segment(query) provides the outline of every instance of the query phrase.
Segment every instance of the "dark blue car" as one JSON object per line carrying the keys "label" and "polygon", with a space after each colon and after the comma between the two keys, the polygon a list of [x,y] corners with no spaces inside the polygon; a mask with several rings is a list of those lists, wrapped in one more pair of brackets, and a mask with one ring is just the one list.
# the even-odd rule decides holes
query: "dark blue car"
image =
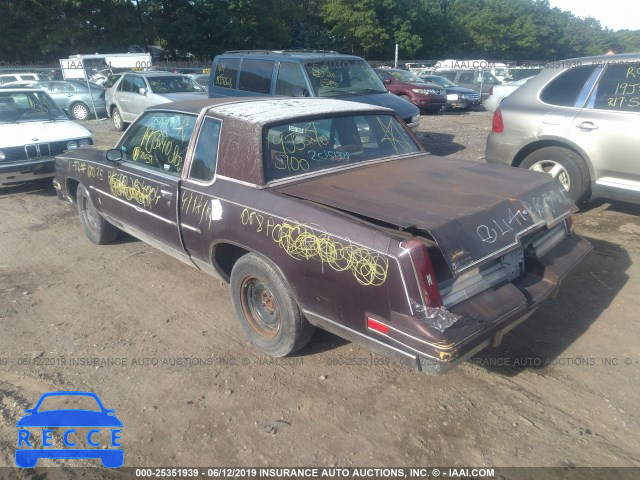
{"label": "dark blue car", "polygon": [[[122,466],[124,459],[124,453],[122,448],[115,448],[103,449],[93,438],[93,434],[99,433],[101,428],[118,429],[124,425],[114,414],[114,410],[105,408],[97,395],[91,392],[66,391],[44,393],[34,408],[25,410],[26,415],[19,420],[16,425],[19,429],[19,440],[18,447],[24,446],[30,447],[30,432],[25,429],[33,427],[43,428],[43,447],[47,446],[46,441],[52,438],[44,436],[47,428],[63,427],[67,429],[63,435],[65,446],[73,447],[76,443],[68,440],[71,433],[75,433],[74,428],[91,427],[96,428],[87,432],[87,443],[97,448],[66,448],[62,449],[48,448],[37,449],[33,448],[16,449],[16,465],[23,468],[35,467],[40,458],[71,459],[81,459],[100,458],[104,467],[115,468]],[[94,399],[100,411],[80,409],[63,409],[39,411],[45,399],[53,396],[87,397]],[[111,430],[111,447],[119,446],[119,430]]]}

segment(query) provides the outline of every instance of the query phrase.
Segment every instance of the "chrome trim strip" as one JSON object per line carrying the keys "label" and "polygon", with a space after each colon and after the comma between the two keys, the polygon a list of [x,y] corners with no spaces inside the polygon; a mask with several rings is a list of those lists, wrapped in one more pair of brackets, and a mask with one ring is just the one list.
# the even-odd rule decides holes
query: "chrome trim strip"
{"label": "chrome trim strip", "polygon": [[96,186],[90,185],[90,188],[104,195],[109,197],[130,207],[141,213],[145,213],[151,216],[171,225],[177,225],[177,223],[154,213],[137,206],[133,205],[132,204],[113,195],[95,187]]}
{"label": "chrome trim strip", "polygon": [[180,225],[181,228],[184,228],[195,232],[199,234],[201,233],[201,230],[195,227],[182,223]]}
{"label": "chrome trim strip", "polygon": [[380,346],[392,350],[396,353],[400,354],[409,358],[414,359],[412,355],[393,346],[385,343],[375,338],[336,322],[321,315],[313,312],[309,310],[303,310],[305,315],[309,315],[320,319],[325,322],[331,324],[339,329],[344,330],[356,336],[360,337],[369,341],[373,341]]}
{"label": "chrome trim strip", "polygon": [[264,189],[266,187],[264,186],[248,182],[221,175],[216,175],[216,178],[222,179],[233,183],[237,183],[246,186],[260,189]]}

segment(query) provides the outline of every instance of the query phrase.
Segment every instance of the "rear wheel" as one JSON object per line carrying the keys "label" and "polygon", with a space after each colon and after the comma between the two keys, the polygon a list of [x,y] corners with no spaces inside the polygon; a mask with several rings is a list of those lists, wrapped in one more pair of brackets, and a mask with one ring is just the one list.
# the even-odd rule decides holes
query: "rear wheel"
{"label": "rear wheel", "polygon": [[87,120],[90,116],[90,111],[88,106],[81,102],[76,102],[71,105],[70,110],[71,117],[76,120]]}
{"label": "rear wheel", "polygon": [[530,154],[521,162],[520,167],[534,171],[546,173],[559,181],[568,193],[571,198],[577,203],[584,200],[586,194],[589,186],[589,175],[588,170],[581,156],[571,150],[561,147],[546,147],[535,151]]}
{"label": "rear wheel", "polygon": [[314,328],[305,318],[294,299],[290,286],[274,266],[267,260],[254,253],[249,253],[240,258],[234,266],[231,275],[231,295],[236,314],[253,344],[273,357],[282,357],[290,354],[306,345],[313,335]]}
{"label": "rear wheel", "polygon": [[105,220],[96,209],[92,202],[88,192],[82,184],[78,186],[76,197],[76,201],[79,215],[82,226],[85,233],[92,242],[100,245],[113,242],[118,237],[118,229]]}

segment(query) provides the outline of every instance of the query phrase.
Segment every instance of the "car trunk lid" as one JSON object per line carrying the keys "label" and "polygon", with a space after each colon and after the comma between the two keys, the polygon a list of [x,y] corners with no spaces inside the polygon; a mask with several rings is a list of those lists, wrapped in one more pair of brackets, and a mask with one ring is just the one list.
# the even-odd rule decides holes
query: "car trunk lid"
{"label": "car trunk lid", "polygon": [[426,155],[420,156],[369,165],[318,176],[298,182],[274,187],[281,193],[331,207],[362,217],[373,222],[381,222],[418,235],[429,236],[437,243],[454,277],[517,248],[521,237],[546,225],[550,227],[558,223],[577,209],[559,182],[545,175],[510,167],[447,159]]}

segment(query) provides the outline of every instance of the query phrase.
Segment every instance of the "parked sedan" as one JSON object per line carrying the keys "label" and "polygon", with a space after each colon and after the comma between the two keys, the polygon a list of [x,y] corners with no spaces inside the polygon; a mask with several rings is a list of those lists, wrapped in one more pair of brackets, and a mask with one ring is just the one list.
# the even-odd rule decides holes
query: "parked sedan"
{"label": "parked sedan", "polygon": [[59,106],[69,114],[72,119],[79,120],[85,120],[93,116],[101,117],[106,115],[106,107],[104,95],[104,88],[98,85],[76,80],[63,80],[59,81],[53,81],[41,82],[34,85],[34,88],[46,91],[56,103]]}
{"label": "parked sedan", "polygon": [[108,114],[112,119],[114,127],[118,130],[125,130],[129,123],[135,120],[147,107],[175,101],[207,98],[207,91],[195,81],[187,75],[164,72],[133,72],[122,75],[107,92]]}
{"label": "parked sedan", "polygon": [[83,127],[69,120],[67,116],[45,92],[32,89],[0,89],[0,186],[4,186],[54,177],[54,156],[68,150],[92,144],[91,133]]}
{"label": "parked sedan", "polygon": [[458,86],[446,78],[438,75],[422,75],[421,77],[424,81],[437,84],[445,88],[447,96],[447,108],[454,109],[458,108],[465,109],[469,109],[480,104],[480,94],[476,91],[471,89]]}
{"label": "parked sedan", "polygon": [[540,73],[504,100],[494,114],[492,131],[487,139],[486,162],[506,164],[548,174],[559,180],[575,202],[597,196],[640,203],[640,162],[637,155],[640,149],[640,95],[638,87],[640,76],[640,54],[624,54],[566,60],[550,64]]}
{"label": "parked sedan", "polygon": [[[84,149],[57,156],[55,186],[59,199],[75,203],[85,234],[96,244],[112,243],[122,229],[195,268],[229,282],[232,300],[238,320],[254,346],[276,358],[294,353],[310,341],[316,326],[363,344],[424,371],[440,373],[485,347],[500,344],[503,334],[531,315],[592,248],[572,231],[571,215],[577,209],[556,180],[532,172],[427,155],[424,147],[393,109],[327,98],[259,97],[178,102],[151,107],[134,122],[112,150]],[[163,301],[171,302],[171,292],[164,293]]]}
{"label": "parked sedan", "polygon": [[521,86],[533,77],[528,77],[526,78],[512,82],[494,86],[489,89],[489,94],[482,104],[485,109],[489,111],[495,111],[503,100],[515,91]]}
{"label": "parked sedan", "polygon": [[445,89],[438,84],[426,82],[415,74],[411,72],[399,69],[378,68],[374,70],[389,92],[398,96],[414,104],[422,111],[430,113],[435,113],[442,109],[447,104],[447,99]]}

